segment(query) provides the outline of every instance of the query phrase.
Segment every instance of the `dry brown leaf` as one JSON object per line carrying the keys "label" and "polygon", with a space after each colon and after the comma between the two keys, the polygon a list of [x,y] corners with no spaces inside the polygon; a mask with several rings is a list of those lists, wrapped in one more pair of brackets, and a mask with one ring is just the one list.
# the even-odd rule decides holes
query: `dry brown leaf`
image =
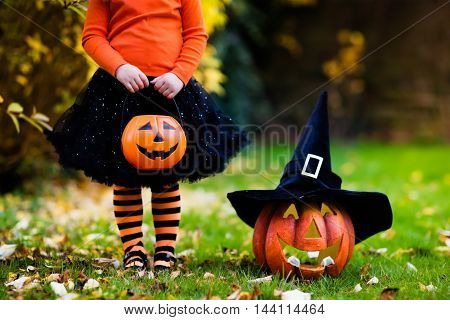
{"label": "dry brown leaf", "polygon": [[239,296],[240,290],[238,289],[236,290],[235,290],[230,294],[227,296],[227,300],[237,300]]}
{"label": "dry brown leaf", "polygon": [[252,292],[251,293],[251,298],[249,299],[253,300],[257,298],[261,293],[259,286],[255,285],[253,288]]}
{"label": "dry brown leaf", "polygon": [[177,278],[180,274],[181,272],[177,270],[178,271],[175,271],[171,272],[170,278],[173,280],[173,279]]}
{"label": "dry brown leaf", "polygon": [[405,249],[401,248],[400,248],[395,251],[395,252],[391,254],[391,257],[399,258],[400,257],[404,254],[407,254],[412,255],[414,253],[414,249],[412,248]]}
{"label": "dry brown leaf", "polygon": [[360,278],[361,280],[366,281],[367,281],[369,271],[371,268],[371,267],[370,263],[366,263],[361,267],[359,272]]}
{"label": "dry brown leaf", "polygon": [[81,271],[80,271],[78,275],[78,279],[81,283],[83,285],[87,282],[89,278]]}
{"label": "dry brown leaf", "polygon": [[421,291],[426,291],[426,286],[422,283],[419,282],[419,287]]}
{"label": "dry brown leaf", "polygon": [[61,275],[57,273],[52,273],[54,274],[50,274],[46,279],[47,282],[61,282],[62,277]]}
{"label": "dry brown leaf", "polygon": [[102,266],[111,266],[117,269],[120,267],[120,263],[117,259],[103,258],[95,258],[94,261],[94,263],[99,265]]}
{"label": "dry brown leaf", "polygon": [[398,288],[384,288],[380,295],[380,299],[383,300],[394,300],[399,290]]}
{"label": "dry brown leaf", "polygon": [[62,282],[67,282],[70,278],[70,270],[68,269],[66,269],[63,274],[62,277]]}
{"label": "dry brown leaf", "polygon": [[251,300],[251,294],[248,292],[240,292],[238,298],[238,300]]}

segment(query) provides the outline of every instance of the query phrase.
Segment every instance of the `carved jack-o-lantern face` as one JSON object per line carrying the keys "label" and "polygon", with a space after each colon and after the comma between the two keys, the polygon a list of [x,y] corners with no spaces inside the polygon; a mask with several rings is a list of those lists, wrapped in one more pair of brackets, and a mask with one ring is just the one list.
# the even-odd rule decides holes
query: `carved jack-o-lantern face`
{"label": "carved jack-o-lantern face", "polygon": [[[264,267],[269,267],[273,273],[280,273],[286,276],[297,275],[305,279],[318,278],[323,275],[338,276],[352,256],[355,239],[353,225],[347,213],[323,202],[318,208],[292,203],[272,203],[264,207],[255,225],[253,240],[253,248],[257,262]],[[292,255],[298,259],[291,258]],[[300,266],[297,265],[300,259]]]}
{"label": "carved jack-o-lantern face", "polygon": [[125,128],[122,137],[122,150],[125,157],[130,164],[139,169],[144,170],[154,170],[171,168],[181,160],[186,150],[186,138],[183,130],[180,124],[173,118],[169,116],[155,115],[143,115],[132,118]]}

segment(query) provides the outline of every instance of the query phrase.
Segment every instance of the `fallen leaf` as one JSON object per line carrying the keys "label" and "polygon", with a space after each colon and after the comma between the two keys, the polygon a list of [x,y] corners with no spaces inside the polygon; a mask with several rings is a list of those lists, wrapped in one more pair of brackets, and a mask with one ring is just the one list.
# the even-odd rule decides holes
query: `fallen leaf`
{"label": "fallen leaf", "polygon": [[50,274],[46,279],[47,282],[60,282],[61,280],[61,275],[56,273],[52,273],[54,274]]}
{"label": "fallen leaf", "polygon": [[418,271],[417,269],[412,263],[408,262],[406,264],[407,269],[411,271],[417,272]]}
{"label": "fallen leaf", "polygon": [[251,294],[248,292],[240,292],[237,299],[240,300],[251,300]]}
{"label": "fallen leaf", "polygon": [[253,290],[252,290],[250,299],[253,300],[258,298],[258,297],[261,293],[260,289],[258,285],[254,285],[256,286],[253,286]]}
{"label": "fallen leaf", "polygon": [[65,295],[68,293],[64,285],[64,284],[56,282],[51,282],[50,285],[52,290],[56,295],[60,297]]}
{"label": "fallen leaf", "polygon": [[303,292],[297,289],[293,289],[295,290],[286,291],[281,293],[281,300],[309,300],[311,299],[311,295],[312,294]]}
{"label": "fallen leaf", "polygon": [[83,285],[87,282],[89,278],[81,271],[80,271],[78,275],[78,279],[81,283]]}
{"label": "fallen leaf", "polygon": [[170,278],[173,280],[173,279],[177,278],[180,274],[181,272],[177,270],[178,271],[175,271],[171,272]]}
{"label": "fallen leaf", "polygon": [[145,275],[145,270],[139,270],[137,273],[137,277],[140,278],[144,277]]}
{"label": "fallen leaf", "polygon": [[431,283],[429,285],[425,286],[426,290],[430,292],[433,291],[435,291],[436,287]]}
{"label": "fallen leaf", "polygon": [[376,249],[374,248],[370,248],[369,251],[369,253],[374,254],[380,255],[384,254],[389,250],[386,248],[380,248]]}
{"label": "fallen leaf", "polygon": [[102,297],[103,293],[103,292],[100,287],[99,289],[92,292],[91,294],[94,299],[100,299]]}
{"label": "fallen leaf", "polygon": [[89,251],[85,249],[81,249],[77,248],[74,252],[79,254],[85,256],[89,255]]}
{"label": "fallen leaf", "polygon": [[0,246],[0,260],[6,260],[6,258],[10,257],[15,251],[17,246],[16,244],[8,244]]}
{"label": "fallen leaf", "polygon": [[278,289],[274,289],[273,295],[275,296],[273,297],[281,297],[281,296],[283,292],[282,290]]}
{"label": "fallen leaf", "polygon": [[66,269],[63,274],[62,277],[61,282],[65,283],[66,282],[70,280],[70,269]]}
{"label": "fallen leaf", "polygon": [[14,227],[12,230],[14,232],[20,232],[18,231],[23,230],[28,229],[30,220],[28,217],[24,217],[26,218],[21,219]]}
{"label": "fallen leaf", "polygon": [[403,254],[407,254],[412,255],[414,253],[414,249],[412,248],[405,249],[401,248],[400,248],[395,251],[395,252],[391,254],[391,257],[395,257],[398,258],[402,256]]}
{"label": "fallen leaf", "polygon": [[439,233],[440,236],[448,238],[450,237],[450,230],[440,230]]}
{"label": "fallen leaf", "polygon": [[395,237],[396,233],[395,230],[391,229],[386,230],[385,232],[381,233],[380,238],[383,239],[387,239],[389,240]]}
{"label": "fallen leaf", "polygon": [[73,290],[75,286],[74,282],[73,281],[69,279],[67,282],[66,286],[68,290]]}
{"label": "fallen leaf", "polygon": [[99,265],[108,266],[112,266],[116,269],[118,269],[120,267],[120,263],[117,259],[103,258],[95,258],[93,262]]}
{"label": "fallen leaf", "polygon": [[353,290],[356,294],[357,293],[361,291],[362,289],[361,285],[359,283],[356,285],[355,286]]}
{"label": "fallen leaf", "polygon": [[31,282],[23,286],[22,290],[37,290],[41,289],[40,281],[37,279],[36,279]]}
{"label": "fallen leaf", "polygon": [[253,279],[249,280],[248,283],[253,284],[268,282],[271,282],[272,280],[272,275],[269,276],[261,278]]}
{"label": "fallen leaf", "polygon": [[73,300],[77,298],[78,296],[78,294],[74,293],[68,293],[60,297],[60,300]]}
{"label": "fallen leaf", "polygon": [[5,284],[5,286],[12,286],[16,289],[20,289],[27,283],[31,281],[31,277],[28,277],[24,276]]}
{"label": "fallen leaf", "polygon": [[379,283],[379,279],[375,276],[373,277],[368,281],[367,280],[367,284],[372,285]]}
{"label": "fallen leaf", "polygon": [[227,296],[227,300],[237,300],[239,298],[240,290],[241,289],[235,289],[232,293]]}
{"label": "fallen leaf", "polygon": [[446,256],[450,256],[450,247],[448,246],[437,246],[439,247],[435,247],[435,251],[439,254],[441,254]]}
{"label": "fallen leaf", "polygon": [[363,281],[367,281],[368,279],[368,274],[371,268],[371,267],[370,263],[366,263],[361,267],[359,272],[360,278]]}
{"label": "fallen leaf", "polygon": [[383,300],[394,300],[399,290],[398,288],[384,288],[380,295],[380,299]]}
{"label": "fallen leaf", "polygon": [[83,290],[89,290],[94,289],[99,287],[99,282],[97,280],[93,279],[88,279],[84,285],[83,288]]}
{"label": "fallen leaf", "polygon": [[214,274],[213,274],[209,272],[205,272],[204,276],[202,277],[205,279],[213,279],[215,278]]}
{"label": "fallen leaf", "polygon": [[35,271],[37,269],[33,266],[27,266],[27,272],[31,273]]}

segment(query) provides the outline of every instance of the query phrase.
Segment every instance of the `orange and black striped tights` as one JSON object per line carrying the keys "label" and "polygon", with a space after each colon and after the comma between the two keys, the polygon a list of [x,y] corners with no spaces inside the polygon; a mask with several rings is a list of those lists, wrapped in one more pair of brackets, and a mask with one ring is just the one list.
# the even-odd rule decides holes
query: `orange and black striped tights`
{"label": "orange and black striped tights", "polygon": [[[140,188],[129,188],[118,186],[114,186],[114,197],[113,195],[115,217],[123,244],[124,254],[124,268],[137,267],[139,270],[145,268],[147,263],[147,255],[142,243],[143,235],[142,231],[143,211],[143,204]],[[155,270],[166,270],[176,261],[174,253],[181,215],[180,208],[180,193],[178,183],[167,186],[163,186],[159,188],[152,188],[152,210],[156,239],[154,261],[154,266]]]}

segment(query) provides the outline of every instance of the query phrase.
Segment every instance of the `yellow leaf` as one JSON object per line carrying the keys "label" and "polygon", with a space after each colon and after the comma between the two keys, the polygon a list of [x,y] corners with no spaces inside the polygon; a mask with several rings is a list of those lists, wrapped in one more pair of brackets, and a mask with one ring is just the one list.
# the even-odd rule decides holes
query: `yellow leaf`
{"label": "yellow leaf", "polygon": [[20,133],[20,126],[18,120],[16,116],[10,113],[7,113],[11,118],[13,122],[18,133]]}
{"label": "yellow leaf", "polygon": [[23,108],[19,103],[13,102],[8,106],[7,111],[9,113],[21,113],[23,112]]}

